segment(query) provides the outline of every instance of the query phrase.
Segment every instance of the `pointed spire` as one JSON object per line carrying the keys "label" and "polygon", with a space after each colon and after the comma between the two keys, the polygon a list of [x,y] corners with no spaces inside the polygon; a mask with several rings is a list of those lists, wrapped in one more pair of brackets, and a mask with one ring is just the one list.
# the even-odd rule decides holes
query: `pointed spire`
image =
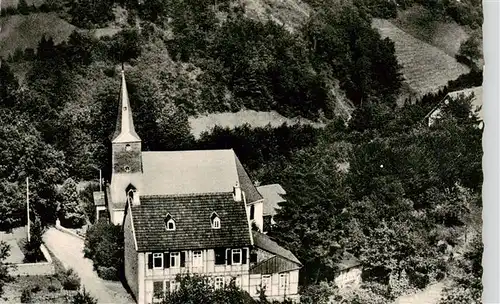
{"label": "pointed spire", "polygon": [[120,107],[119,108],[118,116],[115,133],[114,133],[112,143],[123,142],[134,142],[141,141],[135,130],[133,122],[132,111],[130,107],[129,98],[126,83],[124,70],[122,65],[121,78]]}

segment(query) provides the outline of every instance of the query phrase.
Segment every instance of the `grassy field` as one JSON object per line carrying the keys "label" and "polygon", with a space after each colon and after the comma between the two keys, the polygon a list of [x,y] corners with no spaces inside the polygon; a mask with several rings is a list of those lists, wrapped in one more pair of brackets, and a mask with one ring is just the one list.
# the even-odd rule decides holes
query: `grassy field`
{"label": "grassy field", "polygon": [[318,127],[323,127],[323,124],[313,122],[303,118],[292,118],[294,119],[287,118],[274,111],[265,112],[250,110],[243,110],[236,113],[216,113],[191,117],[189,119],[192,133],[197,139],[203,131],[210,131],[217,125],[223,127],[235,128],[235,127],[244,125],[246,123],[253,127],[263,127],[269,124],[274,127],[280,126],[285,122],[290,125],[299,124],[309,124]]}
{"label": "grassy field", "polygon": [[22,49],[31,48],[36,48],[43,35],[52,37],[56,43],[66,40],[76,27],[58,17],[56,13],[36,13],[25,16],[21,15],[8,16],[0,19],[0,24],[2,27],[0,34],[0,56],[5,57],[14,52],[18,48]]}
{"label": "grassy field", "polygon": [[397,18],[391,20],[392,23],[406,32],[419,39],[441,49],[453,57],[458,51],[461,43],[469,37],[471,31],[453,21],[437,21],[432,18],[427,10],[421,6],[416,5],[404,11],[400,11]]}
{"label": "grassy field", "polygon": [[464,65],[459,63],[451,56],[441,49],[414,37],[401,29],[388,20],[374,19],[373,26],[378,29],[382,36],[390,38],[395,44],[396,55],[400,64],[402,65],[402,72],[405,79],[405,86],[417,96],[436,91],[446,85],[448,81],[456,79],[461,75],[469,72],[469,68]]}

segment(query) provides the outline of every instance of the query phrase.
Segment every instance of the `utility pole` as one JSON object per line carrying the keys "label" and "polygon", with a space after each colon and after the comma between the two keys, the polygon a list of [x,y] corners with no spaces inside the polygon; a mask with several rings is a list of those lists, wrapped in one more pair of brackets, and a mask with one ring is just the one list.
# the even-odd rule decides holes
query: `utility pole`
{"label": "utility pole", "polygon": [[102,190],[102,171],[103,170],[99,169],[99,187],[101,193]]}
{"label": "utility pole", "polygon": [[30,216],[29,199],[29,179],[30,178],[26,177],[26,191],[27,215],[27,239],[29,243],[30,241]]}

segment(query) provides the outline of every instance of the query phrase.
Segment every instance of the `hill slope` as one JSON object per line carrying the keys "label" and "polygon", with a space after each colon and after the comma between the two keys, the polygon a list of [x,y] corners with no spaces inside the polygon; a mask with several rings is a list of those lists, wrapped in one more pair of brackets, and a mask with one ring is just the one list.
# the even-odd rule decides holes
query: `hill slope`
{"label": "hill slope", "polygon": [[66,40],[76,27],[58,17],[56,13],[35,13],[27,15],[14,15],[0,18],[0,24],[2,28],[0,35],[0,56],[5,57],[14,52],[18,48],[22,50],[29,48],[35,49],[43,35],[52,37],[56,43]]}
{"label": "hill slope", "polygon": [[374,19],[372,24],[381,34],[384,38],[388,37],[395,43],[396,55],[401,66],[405,85],[411,92],[407,93],[417,97],[431,92],[435,92],[446,85],[451,80],[457,79],[460,75],[468,73],[471,70],[466,66],[457,62],[455,58],[438,48],[412,36],[399,28],[390,21],[381,19]]}

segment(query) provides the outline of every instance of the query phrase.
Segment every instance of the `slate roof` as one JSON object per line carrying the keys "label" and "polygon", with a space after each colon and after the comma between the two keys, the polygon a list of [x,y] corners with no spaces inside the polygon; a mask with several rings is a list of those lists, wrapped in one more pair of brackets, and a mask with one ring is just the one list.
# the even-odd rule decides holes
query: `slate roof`
{"label": "slate roof", "polygon": [[[205,194],[178,195],[141,197],[140,205],[131,207],[131,213],[139,252],[152,251],[183,250],[208,248],[227,247],[231,248],[249,246],[251,245],[251,237],[244,203],[234,201],[231,193],[211,193]],[[164,219],[168,212],[176,223],[176,231],[166,231]],[[212,212],[216,212],[221,222],[221,229],[212,229],[210,219]]]}
{"label": "slate roof", "polygon": [[252,231],[253,240],[255,246],[261,249],[284,258],[299,265],[303,265],[301,263],[295,256],[292,252],[280,246],[266,235],[256,231]]}
{"label": "slate roof", "polygon": [[94,205],[97,206],[105,206],[105,196],[104,191],[96,191],[94,192],[93,193]]}
{"label": "slate roof", "polygon": [[246,198],[247,203],[252,203],[263,199],[262,195],[259,192],[250,178],[240,161],[235,154],[235,159],[237,172],[241,189],[244,191]]}
{"label": "slate roof", "polygon": [[278,184],[272,184],[268,185],[258,186],[257,189],[264,199],[263,210],[263,216],[272,216],[276,215],[277,211],[275,210],[280,209],[279,203],[287,201],[281,195],[286,195],[286,191]]}

